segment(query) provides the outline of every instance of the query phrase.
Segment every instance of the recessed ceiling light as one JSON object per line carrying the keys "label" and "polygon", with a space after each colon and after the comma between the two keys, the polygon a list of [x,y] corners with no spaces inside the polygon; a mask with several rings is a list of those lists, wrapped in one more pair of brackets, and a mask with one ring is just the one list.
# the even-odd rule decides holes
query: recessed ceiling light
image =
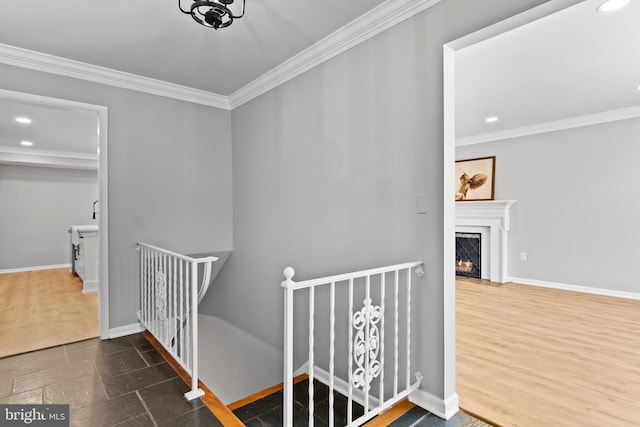
{"label": "recessed ceiling light", "polygon": [[498,117],[496,116],[490,116],[492,117],[488,117],[484,120],[488,123],[493,123],[498,121]]}
{"label": "recessed ceiling light", "polygon": [[631,1],[629,0],[607,0],[599,5],[597,8],[598,13],[599,12],[609,12],[614,11],[620,9],[625,6]]}
{"label": "recessed ceiling light", "polygon": [[17,117],[15,118],[16,122],[23,124],[28,124],[32,123],[32,120],[26,117]]}
{"label": "recessed ceiling light", "polygon": [[24,146],[28,147],[33,146],[33,142],[29,141],[22,141],[19,143],[23,146]]}

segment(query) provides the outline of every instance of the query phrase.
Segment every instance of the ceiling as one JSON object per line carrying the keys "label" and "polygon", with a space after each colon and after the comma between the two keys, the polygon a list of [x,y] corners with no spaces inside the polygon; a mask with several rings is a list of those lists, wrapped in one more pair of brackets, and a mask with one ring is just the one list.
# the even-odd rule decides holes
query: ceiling
{"label": "ceiling", "polygon": [[[0,43],[172,83],[227,96],[263,74],[379,5],[384,0],[314,1],[282,0],[247,0],[246,15],[227,28],[216,30],[198,25],[190,16],[179,12],[177,1],[137,0],[112,0],[105,2],[89,2],[85,0],[67,0],[53,4],[47,0],[31,0],[27,8],[22,0],[3,0],[0,5],[0,16],[7,17],[0,26]],[[0,99],[0,151],[20,149],[19,141],[27,139],[35,144],[27,150],[60,151],[95,154],[97,149],[96,114],[83,111],[76,111],[10,102]],[[14,121],[19,114],[33,119],[32,125],[20,125]],[[187,8],[192,2],[183,0]]]}
{"label": "ceiling", "polygon": [[[49,0],[1,0],[0,14],[3,18],[0,27],[0,43],[36,51],[207,91],[227,96],[263,74],[366,12],[381,4],[383,0],[314,1],[286,0],[246,0],[246,15],[227,28],[216,30],[199,25],[190,16],[179,12],[177,1],[140,0],[113,0],[105,1],[69,0],[53,2]],[[188,8],[192,1],[183,0],[183,7]]]}
{"label": "ceiling", "polygon": [[[640,105],[640,26],[640,1],[634,0],[626,7],[615,12],[599,13],[595,9],[603,0],[587,0],[560,12],[460,50],[456,52],[456,138],[464,138],[588,115]],[[485,117],[498,116],[498,122],[486,124]]]}
{"label": "ceiling", "polygon": [[[70,153],[83,153],[96,155],[98,147],[98,125],[97,114],[85,110],[58,108],[13,101],[0,98],[0,147],[20,147],[20,141],[31,141],[33,150],[60,151]],[[32,120],[31,124],[21,124],[15,121],[15,117],[26,117]]]}

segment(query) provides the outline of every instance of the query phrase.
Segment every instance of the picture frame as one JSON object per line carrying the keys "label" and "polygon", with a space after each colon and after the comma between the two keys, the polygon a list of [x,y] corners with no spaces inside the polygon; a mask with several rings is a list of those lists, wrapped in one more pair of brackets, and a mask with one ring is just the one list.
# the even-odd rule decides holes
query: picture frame
{"label": "picture frame", "polygon": [[495,166],[496,156],[461,160],[455,162],[455,200],[458,202],[471,201],[494,200]]}

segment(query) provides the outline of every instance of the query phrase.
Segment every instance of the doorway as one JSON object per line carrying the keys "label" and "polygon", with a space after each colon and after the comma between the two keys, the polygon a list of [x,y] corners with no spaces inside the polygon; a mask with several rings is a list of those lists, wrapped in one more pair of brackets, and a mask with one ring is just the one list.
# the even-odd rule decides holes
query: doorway
{"label": "doorway", "polygon": [[[522,123],[517,127],[512,128],[509,133],[505,132],[499,135],[497,129],[492,132],[485,130],[486,134],[482,135],[476,132],[475,138],[466,138],[466,141],[461,141],[461,137],[465,137],[465,133],[460,133],[457,121],[461,116],[460,112],[456,110],[455,103],[455,91],[463,92],[461,85],[457,85],[454,78],[455,74],[460,72],[461,66],[461,60],[457,64],[455,59],[460,57],[459,51],[466,48],[477,46],[481,44],[487,45],[494,42],[507,32],[522,27],[535,21],[543,21],[548,22],[552,20],[559,20],[560,13],[567,15],[571,12],[568,6],[572,6],[576,2],[548,2],[557,4],[546,4],[524,13],[513,18],[495,25],[486,29],[470,35],[462,39],[457,40],[449,44],[444,46],[445,76],[445,122],[446,134],[445,151],[445,192],[444,196],[445,208],[449,210],[445,220],[447,226],[445,228],[445,241],[452,238],[454,234],[453,227],[455,223],[454,219],[455,205],[452,200],[454,192],[453,184],[454,180],[453,171],[453,163],[456,159],[455,154],[455,143],[478,144],[488,142],[485,147],[490,147],[497,150],[500,143],[503,150],[498,153],[502,154],[503,164],[498,163],[498,169],[505,173],[502,178],[505,178],[507,166],[512,170],[516,170],[523,175],[526,175],[526,169],[521,168],[521,164],[514,162],[515,156],[508,157],[506,153],[507,150],[506,145],[512,142],[499,142],[493,145],[493,142],[508,138],[526,137],[530,138],[527,142],[533,145],[534,137],[534,127],[529,123]],[[574,282],[568,280],[564,281],[560,280],[551,281],[552,279],[548,277],[539,277],[543,274],[530,270],[526,270],[523,266],[529,266],[534,263],[525,264],[524,261],[527,261],[527,255],[524,251],[519,254],[515,253],[510,254],[511,259],[514,260],[515,266],[510,274],[511,280],[517,283],[528,283],[520,281],[523,278],[529,278],[529,284],[536,284],[539,286],[547,285],[551,288],[563,284],[557,282],[571,283],[581,283],[579,279]],[[593,125],[605,122],[604,118],[604,114],[597,114],[594,113],[582,113],[581,115],[574,114],[570,117],[580,118],[582,120],[570,120],[567,118],[562,121],[558,119],[553,120],[549,119],[544,123],[548,125],[553,124],[555,128],[548,127],[543,135],[539,135],[535,141],[539,141],[543,139],[550,141],[553,132],[576,128],[580,126],[585,126],[586,124]],[[448,248],[445,248],[445,266],[447,297],[445,309],[449,314],[445,319],[450,322],[448,328],[452,335],[447,335],[447,339],[455,337],[456,294],[455,285],[455,275],[451,266],[455,261],[446,258],[450,254],[454,252]],[[595,31],[596,25],[590,27],[593,31],[592,38],[588,39],[583,38],[585,41],[585,46],[575,44],[575,51],[582,49],[588,49],[592,56],[589,63],[590,68],[596,68],[595,63],[607,63],[608,68],[614,69],[625,68],[621,67],[612,66],[610,62],[601,60],[593,54],[592,48],[598,44],[593,41],[601,41],[601,35]],[[565,264],[573,268],[579,264],[569,258],[559,256],[551,249],[556,249],[559,245],[559,237],[555,240],[551,239],[547,239],[548,242],[552,242],[556,246],[552,248],[531,245],[532,239],[528,239],[529,248],[535,247],[535,254],[542,258],[543,255],[551,258],[553,254],[556,254],[556,258]],[[540,206],[541,204],[532,203],[532,197],[528,197],[528,215],[526,222],[530,229],[535,230],[538,234],[542,234],[542,231],[548,229],[548,227],[535,226],[532,222],[533,218],[539,218],[539,215],[532,215],[531,206]],[[544,40],[547,46],[553,46],[546,51],[561,51],[566,53],[568,51],[560,46],[557,40],[552,41],[548,39],[548,34],[544,35],[538,34],[538,40]],[[455,366],[456,360],[455,343],[449,343],[450,349],[445,356],[448,364]],[[470,158],[475,156],[482,146],[476,145],[472,147],[465,147],[465,156],[458,159]],[[602,266],[601,270],[606,272],[611,276],[612,267],[614,263],[605,261],[607,259],[600,259],[599,266]],[[515,198],[520,199],[519,195],[525,194],[521,189],[517,194],[513,189],[515,185],[510,187],[510,191],[503,192],[505,198]],[[577,6],[588,8],[591,14],[595,14],[597,2],[584,2]],[[510,298],[505,298],[499,308],[500,310],[510,306],[515,306],[515,298],[511,296]],[[481,117],[482,120],[477,120],[477,126],[486,130],[485,117],[489,118],[489,114],[493,115],[494,111],[487,111],[485,116]],[[506,318],[509,323],[509,327],[520,324],[515,318],[515,316],[506,315],[503,310],[501,315]],[[572,354],[571,365],[572,369],[578,366],[575,355],[584,354],[587,352],[581,351],[566,352]],[[571,294],[572,298],[568,298],[577,308],[578,304],[577,301],[585,296],[582,294]],[[582,287],[582,289],[574,289],[578,286],[572,288],[568,285],[563,289],[568,290],[579,290],[586,292],[596,293],[593,288]],[[554,88],[557,92],[561,85],[555,80],[550,80],[548,86]],[[542,310],[537,310],[537,319],[551,319],[552,317],[548,315],[544,315]],[[521,362],[524,372],[526,368],[532,366],[532,363],[525,361],[523,357],[522,359],[516,359]],[[544,336],[549,334],[545,331],[556,330],[556,328],[550,328],[548,324],[540,328]],[[556,302],[561,298],[563,291],[560,291],[548,300]],[[529,153],[525,148],[525,144],[520,140],[521,144],[518,150],[518,154]],[[525,288],[529,296],[534,293],[538,293],[541,288]],[[592,238],[592,241],[598,242],[598,246],[604,247],[606,242],[601,238]],[[571,162],[561,162],[557,159],[555,159],[558,163],[562,163],[564,170],[570,170]],[[606,110],[610,113],[615,108],[622,108],[619,106],[609,106],[597,111],[601,112]],[[455,368],[447,373],[451,375],[448,380],[455,383]],[[487,379],[487,381],[499,381],[504,379],[504,376],[494,375],[492,379]],[[572,194],[572,204],[578,205],[577,200],[579,200],[579,194]],[[531,301],[526,301],[528,302],[521,311],[524,312],[531,309],[532,305]],[[545,98],[548,105],[560,104],[556,102],[551,98]],[[616,120],[623,120],[631,118],[629,110],[624,111],[628,114],[624,117],[620,117]],[[555,204],[554,208],[556,212],[566,211],[566,209]],[[538,164],[533,157],[528,156],[527,160],[529,164]],[[473,300],[477,303],[478,307],[474,307],[474,310],[481,306],[483,309],[487,306],[478,300]],[[542,108],[533,112],[539,112],[548,113],[552,108]],[[506,387],[504,389],[522,390],[522,387],[516,386],[512,383],[512,388]],[[540,65],[537,69],[542,74],[549,71]],[[583,132],[592,134],[598,130],[594,127]],[[581,138],[582,147],[588,147],[587,140],[584,138]],[[601,20],[608,19],[612,19],[613,15],[604,16],[599,14]],[[569,34],[576,34],[576,32],[565,27],[565,32]],[[503,189],[505,188],[507,179],[502,179],[501,183],[496,185],[503,185]],[[523,346],[529,350],[535,349],[538,350],[537,346]],[[536,149],[542,153],[543,149],[541,145],[535,145]],[[593,317],[595,310],[592,310],[590,315],[584,315],[585,318]],[[594,345],[594,349],[591,353],[595,354],[600,347]],[[595,120],[597,115],[599,122],[593,121],[587,123],[587,118]],[[541,19],[556,13],[561,12],[549,19]],[[521,101],[525,98],[518,97],[519,104],[528,104]],[[557,322],[561,324],[572,324],[573,318],[571,321],[563,322]],[[573,77],[575,81],[575,73],[566,73],[566,75]],[[475,83],[481,82],[486,83],[486,80],[479,78]],[[589,387],[593,387],[594,382],[590,378],[589,383]],[[521,232],[519,243],[525,241]],[[517,181],[520,189],[524,186],[521,181]],[[461,316],[458,320],[461,327],[463,323]],[[559,359],[560,358],[556,355],[548,360]],[[551,194],[546,192],[543,196],[548,198]],[[540,126],[537,126],[537,133],[541,133]],[[571,97],[565,96],[559,99],[571,99]],[[495,359],[496,361],[495,366],[500,365],[499,360]],[[519,50],[522,50],[523,44],[519,43]],[[568,151],[568,145],[565,145],[563,150]],[[609,230],[608,230],[608,235],[616,235]],[[495,300],[496,293],[490,290]],[[530,383],[535,383],[535,380],[529,378]],[[590,150],[594,151],[596,147],[590,146]],[[529,29],[539,24],[535,22]],[[563,73],[553,73],[554,77]],[[538,283],[534,283],[532,279],[538,279]],[[513,340],[505,339],[505,342],[513,342]],[[510,396],[510,400],[515,400],[515,396]],[[513,60],[510,66],[519,61]],[[576,334],[572,334],[572,338],[578,336],[577,332]],[[544,304],[545,309],[551,304]],[[605,332],[597,335],[606,336]],[[506,119],[506,112],[505,116],[501,116],[501,119]],[[605,135],[601,140],[606,140],[607,136]],[[545,170],[546,173],[552,174],[551,171]],[[505,159],[511,160],[508,165]],[[511,179],[510,182],[513,183],[517,180]],[[580,277],[573,274],[571,278],[576,277]],[[484,392],[484,386],[479,389]],[[601,197],[600,202],[605,205]],[[583,369],[582,372],[586,372],[589,370]],[[534,272],[528,276],[529,271]],[[531,323],[524,321],[522,324]],[[610,85],[607,89],[613,89]],[[559,143],[555,148],[559,149]],[[547,154],[551,151],[543,151]],[[544,208],[549,212],[545,204]],[[557,310],[558,314],[563,310]],[[608,114],[609,118],[614,115]],[[575,319],[580,316],[574,315]],[[558,342],[564,344],[563,340]],[[613,143],[609,145],[613,148]],[[607,153],[607,149],[602,151]],[[520,215],[524,212],[520,210]],[[504,288],[509,289],[509,285]],[[487,326],[489,332],[491,328]],[[602,407],[598,409],[602,412]],[[477,311],[472,314],[475,316]],[[566,404],[567,400],[562,401]],[[634,88],[635,84],[630,86]],[[586,116],[590,114],[591,118]],[[557,175],[561,177],[566,175]],[[532,193],[526,193],[528,196]],[[528,260],[531,261],[531,255]],[[561,277],[556,274],[555,277]],[[610,79],[613,80],[621,80],[619,79]],[[512,174],[507,176],[513,177]],[[634,117],[638,117],[637,113]],[[602,157],[608,158],[606,155]],[[477,287],[473,291],[477,291]],[[552,365],[549,361],[548,365]],[[506,39],[503,36],[502,40]],[[555,46],[554,41],[557,41]],[[534,87],[534,84],[529,85]],[[598,282],[594,279],[593,282]],[[477,371],[482,371],[478,368]],[[541,282],[545,280],[548,282]],[[543,123],[542,121],[537,123]]]}
{"label": "doorway", "polygon": [[[40,171],[38,179],[47,180],[45,170],[51,171],[51,176],[64,176],[63,180],[78,177],[87,184],[93,170],[93,182],[95,186],[88,206],[82,206],[82,218],[87,217],[87,223],[94,222],[100,230],[97,240],[97,279],[98,283],[97,301],[98,335],[103,339],[108,338],[109,325],[108,270],[108,218],[107,107],[19,92],[0,89],[0,101],[6,106],[11,104],[31,106],[35,109],[47,109],[60,115],[66,113],[92,118],[91,126],[92,138],[94,142],[93,155],[75,152],[72,145],[62,144],[62,148],[57,152],[48,148],[47,144],[28,146],[28,141],[23,145],[3,143],[0,152],[0,162],[5,166],[5,170],[12,169],[16,172],[23,167],[32,171]],[[60,230],[56,227],[58,234],[55,243],[57,256],[42,259],[56,259],[52,262],[42,261],[33,264],[52,268],[48,270],[53,276],[79,280],[70,274],[68,264],[73,256],[69,239],[60,236]],[[31,214],[47,218],[47,205],[53,206],[54,200],[47,200],[47,203],[35,203],[27,211]],[[49,280],[39,278],[37,269],[21,268],[25,265],[16,265],[15,271],[9,274],[22,274],[22,270],[28,270],[32,280]],[[96,221],[91,221],[93,207],[96,207]],[[54,135],[49,135],[44,138],[51,142]],[[100,201],[92,207],[93,198]],[[8,110],[9,120],[15,119]],[[61,258],[60,251],[66,252],[66,256]],[[5,267],[6,272],[13,271],[11,267]],[[82,281],[78,290],[82,294]],[[36,148],[30,152],[24,148]],[[64,170],[70,171],[65,176]],[[19,243],[13,238],[14,243]]]}

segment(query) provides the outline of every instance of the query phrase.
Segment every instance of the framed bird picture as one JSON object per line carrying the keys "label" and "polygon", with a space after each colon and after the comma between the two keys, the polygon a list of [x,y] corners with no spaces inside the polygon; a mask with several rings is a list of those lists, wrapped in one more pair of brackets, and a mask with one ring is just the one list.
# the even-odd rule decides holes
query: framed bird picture
{"label": "framed bird picture", "polygon": [[455,187],[456,191],[455,198],[456,201],[469,201],[494,200],[495,159],[495,156],[489,157],[455,161]]}

